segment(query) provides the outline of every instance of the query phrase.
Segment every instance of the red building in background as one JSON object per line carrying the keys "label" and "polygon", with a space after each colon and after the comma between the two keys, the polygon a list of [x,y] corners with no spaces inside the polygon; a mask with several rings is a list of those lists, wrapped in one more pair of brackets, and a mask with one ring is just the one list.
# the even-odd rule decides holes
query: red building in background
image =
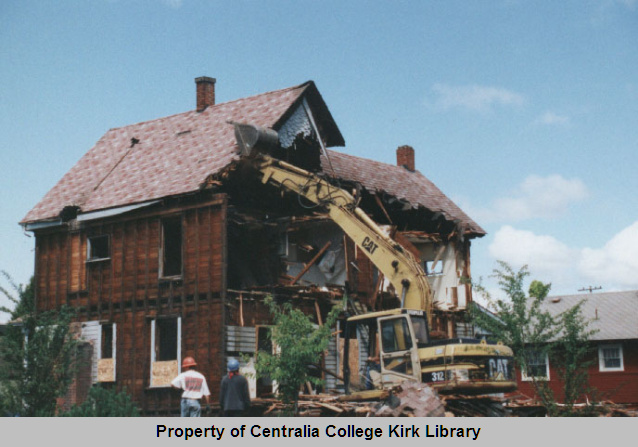
{"label": "red building in background", "polygon": [[[589,401],[611,401],[615,403],[638,403],[638,291],[615,292],[548,297],[543,306],[555,316],[583,301],[583,316],[591,322],[589,328],[598,331],[590,338],[592,363],[589,369],[589,383],[593,390],[586,395]],[[562,384],[557,370],[551,359],[546,356],[537,356],[530,367],[536,378],[547,380],[558,401],[562,401]],[[517,371],[519,392],[534,397],[534,390],[531,377],[524,371]]]}

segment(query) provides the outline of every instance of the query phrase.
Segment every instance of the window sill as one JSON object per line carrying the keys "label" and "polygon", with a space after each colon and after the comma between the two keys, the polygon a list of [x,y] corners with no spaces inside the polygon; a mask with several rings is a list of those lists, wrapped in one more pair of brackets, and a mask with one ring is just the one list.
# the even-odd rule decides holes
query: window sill
{"label": "window sill", "polygon": [[107,258],[100,258],[88,259],[85,261],[87,264],[104,262],[109,261],[112,259],[109,257],[105,257]]}
{"label": "window sill", "polygon": [[526,382],[531,382],[535,381],[542,382],[546,382],[550,381],[550,379],[546,377],[523,377],[522,376],[521,381]]}
{"label": "window sill", "polygon": [[183,276],[181,275],[174,275],[172,276],[165,276],[159,277],[159,280],[162,281],[177,281],[182,280]]}
{"label": "window sill", "polygon": [[159,285],[160,287],[164,287],[179,286],[182,284],[183,280],[183,276],[181,275],[175,275],[177,276],[161,277],[158,279]]}

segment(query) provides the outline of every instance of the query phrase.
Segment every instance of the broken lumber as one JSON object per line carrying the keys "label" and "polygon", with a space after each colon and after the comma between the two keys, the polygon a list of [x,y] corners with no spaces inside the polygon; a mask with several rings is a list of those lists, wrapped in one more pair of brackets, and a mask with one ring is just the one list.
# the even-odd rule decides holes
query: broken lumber
{"label": "broken lumber", "polygon": [[331,243],[329,240],[322,248],[308,263],[296,277],[291,281],[289,285],[293,285],[310,269],[329,247],[330,247]]}

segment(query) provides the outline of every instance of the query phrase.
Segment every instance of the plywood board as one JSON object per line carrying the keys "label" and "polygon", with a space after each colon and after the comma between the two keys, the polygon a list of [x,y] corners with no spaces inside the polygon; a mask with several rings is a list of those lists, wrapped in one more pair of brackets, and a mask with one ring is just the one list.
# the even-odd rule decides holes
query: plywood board
{"label": "plywood board", "polygon": [[[349,339],[349,356],[350,380],[351,384],[355,385],[360,383],[359,372],[359,351],[358,346],[359,344],[357,339]],[[344,352],[344,338],[339,338],[338,352],[339,360],[339,375],[343,378]]]}
{"label": "plywood board", "polygon": [[153,363],[152,368],[151,387],[166,387],[170,386],[171,381],[178,375],[178,360],[171,360],[169,361],[158,361]]}
{"label": "plywood board", "polygon": [[113,358],[108,359],[99,359],[97,365],[97,382],[115,382],[115,362]]}

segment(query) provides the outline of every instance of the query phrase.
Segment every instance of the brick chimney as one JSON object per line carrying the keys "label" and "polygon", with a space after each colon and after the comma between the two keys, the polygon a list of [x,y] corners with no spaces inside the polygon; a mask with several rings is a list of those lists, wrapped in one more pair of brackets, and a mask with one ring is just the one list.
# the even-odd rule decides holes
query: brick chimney
{"label": "brick chimney", "polygon": [[215,87],[216,79],[209,77],[199,77],[195,79],[196,84],[197,108],[197,112],[202,112],[209,106],[215,105]]}
{"label": "brick chimney", "polygon": [[397,165],[402,166],[410,171],[415,171],[415,151],[411,146],[407,145],[403,145],[398,148],[396,152],[397,156]]}

